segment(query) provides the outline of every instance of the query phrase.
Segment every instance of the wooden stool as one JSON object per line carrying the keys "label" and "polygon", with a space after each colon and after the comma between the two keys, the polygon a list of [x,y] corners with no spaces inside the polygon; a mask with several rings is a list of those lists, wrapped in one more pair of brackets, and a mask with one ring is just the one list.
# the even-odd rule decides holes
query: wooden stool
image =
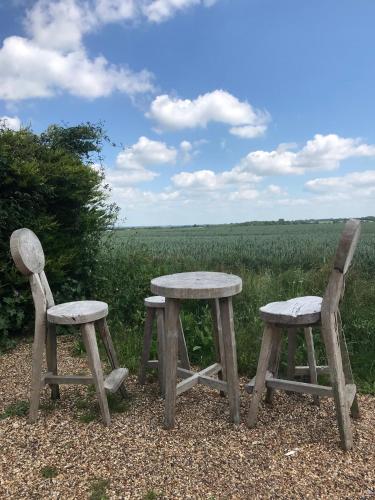
{"label": "wooden stool", "polygon": [[[224,273],[210,272],[189,272],[159,277],[151,280],[151,292],[166,297],[165,312],[164,374],[165,392],[164,426],[169,429],[174,427],[176,397],[198,384],[203,384],[227,394],[229,403],[230,418],[233,423],[238,424],[240,419],[239,412],[240,406],[236,348],[233,316],[232,297],[242,291],[242,280],[237,276]],[[197,372],[178,367],[178,343],[180,324],[179,314],[182,301],[187,299],[208,300],[211,304],[213,314],[215,347],[218,361],[212,365]],[[183,378],[181,382],[177,384],[177,376]]]}
{"label": "wooden stool", "polygon": [[[29,277],[35,309],[35,330],[32,357],[32,375],[29,420],[33,422],[37,421],[41,389],[48,383],[51,388],[51,399],[59,399],[59,384],[94,384],[95,386],[104,425],[110,425],[110,415],[105,390],[112,392],[121,391],[122,395],[127,395],[123,383],[129,372],[126,368],[120,368],[106,320],[108,312],[108,306],[105,302],[93,301],[82,301],[72,302],[56,305],[44,271],[45,261],[44,253],[40,242],[36,235],[29,229],[23,228],[13,232],[10,241],[11,253],[16,266],[23,274]],[[76,325],[80,327],[87,354],[89,366],[92,376],[57,375],[56,324],[63,325]],[[99,331],[103,342],[113,371],[104,380],[98,349],[95,331],[95,325]],[[42,362],[44,349],[46,349],[47,373],[42,374]]]}
{"label": "wooden stool", "polygon": [[[139,383],[144,386],[145,382],[146,372],[147,367],[152,368],[158,368],[160,391],[164,397],[165,391],[164,373],[165,339],[165,297],[159,296],[152,296],[145,299],[144,302],[147,311],[144,332],[144,338],[139,377]],[[185,369],[190,370],[190,363],[183,330],[180,316],[179,318],[178,333],[178,349],[180,361],[180,366]],[[156,315],[157,325],[157,332],[158,360],[150,360],[150,354],[154,320]]]}
{"label": "wooden stool", "polygon": [[[263,389],[267,387],[269,399],[271,396],[270,391],[277,389],[312,394],[317,396],[334,398],[341,441],[344,450],[349,450],[352,446],[352,432],[349,412],[355,419],[360,416],[349,356],[340,318],[339,304],[344,292],[345,280],[360,234],[360,221],[350,220],[346,224],[337,249],[333,267],[323,299],[319,297],[301,297],[282,302],[271,303],[259,309],[265,325],[256,375],[248,385],[247,390],[253,394],[247,419],[248,427],[256,426],[258,409]],[[294,374],[309,374],[312,384],[276,378],[283,328],[288,328],[289,343],[288,356],[289,360],[288,375],[291,379]],[[294,361],[296,334],[296,328],[304,328],[309,362],[309,366],[295,367]],[[328,362],[328,366],[316,366],[311,327],[320,326]],[[317,385],[317,375],[322,373],[330,375],[331,386]]]}

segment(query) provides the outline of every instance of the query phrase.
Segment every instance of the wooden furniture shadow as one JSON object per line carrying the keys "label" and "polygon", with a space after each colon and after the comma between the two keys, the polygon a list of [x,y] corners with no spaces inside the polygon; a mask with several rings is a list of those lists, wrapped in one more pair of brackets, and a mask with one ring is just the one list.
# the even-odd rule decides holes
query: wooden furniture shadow
{"label": "wooden furniture shadow", "polygon": [[[144,331],[144,337],[139,376],[138,380],[141,385],[145,384],[147,368],[158,369],[159,381],[161,395],[165,397],[164,370],[165,346],[165,297],[159,296],[153,296],[145,298],[144,303],[146,307],[146,317]],[[182,325],[180,317],[179,319],[178,342],[179,366],[184,369],[190,370],[190,362]],[[150,356],[153,328],[153,324],[156,318],[157,329],[157,342],[158,360],[151,360]]]}
{"label": "wooden furniture shadow", "polygon": [[[319,297],[301,297],[282,302],[274,302],[260,308],[260,315],[265,324],[256,376],[247,386],[247,391],[253,394],[246,422],[250,428],[256,425],[258,409],[263,390],[266,386],[269,400],[272,396],[272,390],[279,389],[334,398],[342,449],[349,450],[353,444],[350,411],[354,419],[359,417],[358,401],[348,352],[340,317],[339,304],[343,296],[345,287],[345,278],[351,263],[360,234],[360,222],[353,219],[346,223],[337,249],[333,267],[323,299]],[[288,329],[289,343],[289,360],[288,375],[291,379],[295,372],[299,374],[309,373],[312,384],[290,380],[284,380],[277,378],[278,363],[283,327]],[[295,367],[294,362],[296,328],[304,328],[308,348],[309,366]],[[320,326],[328,362],[328,366],[316,366],[311,327]],[[331,386],[317,385],[317,377],[319,373],[329,374]]]}
{"label": "wooden furniture shadow", "polygon": [[[60,397],[59,384],[94,384],[95,386],[103,421],[106,425],[110,425],[110,416],[106,394],[106,390],[113,392],[120,390],[122,395],[126,397],[126,391],[123,383],[128,374],[128,369],[120,367],[106,320],[108,312],[108,304],[98,301],[82,301],[72,302],[56,305],[44,271],[45,261],[44,253],[40,242],[36,235],[29,229],[23,228],[13,232],[10,241],[11,253],[16,266],[22,274],[28,276],[31,287],[35,310],[35,329],[32,356],[32,374],[29,421],[33,422],[37,421],[41,388],[48,383],[51,388],[51,398],[56,400]],[[56,325],[76,325],[80,327],[87,354],[91,376],[71,375],[57,375],[57,364]],[[96,338],[95,327],[98,329],[107,353],[112,369],[110,374],[104,379]],[[47,373],[42,373],[43,350],[46,349]]]}

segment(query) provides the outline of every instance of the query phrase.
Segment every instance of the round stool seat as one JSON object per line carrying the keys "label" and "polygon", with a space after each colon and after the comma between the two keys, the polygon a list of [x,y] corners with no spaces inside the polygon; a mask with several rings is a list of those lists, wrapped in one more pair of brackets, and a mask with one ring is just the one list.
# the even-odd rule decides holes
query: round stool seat
{"label": "round stool seat", "polygon": [[146,307],[159,308],[164,308],[165,306],[165,297],[161,296],[149,296],[151,297],[147,297],[144,301],[144,303]]}
{"label": "round stool seat", "polygon": [[50,323],[70,325],[75,324],[81,324],[93,322],[106,317],[108,314],[108,306],[105,302],[88,300],[86,301],[78,301],[60,304],[52,307],[47,310],[47,318]]}
{"label": "round stool seat", "polygon": [[260,317],[266,322],[293,326],[295,325],[306,326],[314,324],[320,321],[321,315],[321,310],[322,298],[315,296],[306,296],[283,301],[270,303],[260,308]]}

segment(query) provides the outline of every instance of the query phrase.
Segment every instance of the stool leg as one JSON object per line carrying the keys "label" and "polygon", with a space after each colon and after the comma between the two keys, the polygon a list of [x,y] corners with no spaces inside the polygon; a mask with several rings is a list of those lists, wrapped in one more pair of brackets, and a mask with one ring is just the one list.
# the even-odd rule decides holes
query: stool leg
{"label": "stool leg", "polygon": [[169,429],[174,427],[175,419],[176,390],[177,374],[178,348],[178,338],[179,320],[180,304],[179,300],[167,298],[165,308],[165,350],[164,354],[165,374],[165,401],[164,424],[165,428]]}
{"label": "stool leg", "polygon": [[95,328],[93,323],[87,323],[82,325],[81,326],[81,331],[87,354],[89,367],[92,373],[103,421],[105,425],[110,425],[110,415],[104,385],[103,373],[95,333]]}
{"label": "stool leg", "polygon": [[152,327],[155,315],[155,308],[147,307],[146,317],[144,329],[144,338],[142,354],[141,358],[139,375],[138,380],[141,385],[145,385],[146,369],[147,363],[149,359],[150,355],[151,344],[152,338]]}
{"label": "stool leg", "polygon": [[[318,382],[316,363],[314,344],[312,331],[312,327],[305,327],[304,330],[306,344],[310,376],[310,383],[317,384]],[[313,401],[315,405],[319,405],[319,395],[313,395]]]}
{"label": "stool leg", "polygon": [[346,400],[346,387],[338,336],[337,320],[336,315],[332,313],[328,313],[324,318],[322,314],[322,334],[326,349],[335,403],[338,424],[342,448],[345,450],[351,449],[353,444],[351,425],[348,406]]}
{"label": "stool leg", "polygon": [[233,316],[232,297],[219,299],[221,324],[222,328],[223,342],[225,354],[225,362],[230,413],[231,421],[235,424],[239,424],[240,420],[240,401],[237,362],[237,358],[235,337]]}
{"label": "stool leg", "polygon": [[179,317],[178,343],[178,346],[179,358],[181,362],[181,367],[185,369],[190,370],[190,362],[188,353],[182,324],[181,317]]}
{"label": "stool leg", "polygon": [[[216,360],[220,363],[222,368],[218,375],[219,380],[226,381],[225,354],[223,339],[222,328],[220,314],[220,308],[218,299],[213,299],[210,304],[213,323],[213,336],[216,356]],[[225,392],[220,390],[220,394],[223,398],[225,396]]]}
{"label": "stool leg", "polygon": [[[338,321],[339,337],[341,354],[345,379],[346,384],[353,384],[354,382],[350,360],[345,337],[342,326],[341,315],[339,310],[338,313]],[[351,408],[351,416],[355,419],[359,419],[360,415],[357,394],[356,394],[353,401]]]}
{"label": "stool leg", "polygon": [[[280,330],[278,337],[274,340],[269,363],[269,370],[275,378],[277,378],[279,369],[281,349],[282,339],[282,333]],[[265,402],[272,405],[273,394],[274,396],[275,389],[268,387],[267,389]]]}
{"label": "stool leg", "polygon": [[165,349],[165,313],[164,308],[160,308],[156,310],[157,324],[157,332],[158,354],[158,372],[159,380],[160,392],[163,398],[165,395],[165,369],[164,365]]}
{"label": "stool leg", "polygon": [[291,380],[294,379],[295,375],[295,360],[297,345],[297,329],[295,328],[289,328],[287,329],[288,335],[288,357],[287,374],[287,378]]}
{"label": "stool leg", "polygon": [[[120,366],[116,352],[114,346],[108,325],[105,317],[96,322],[99,332],[107,354],[112,370],[119,368]],[[124,383],[120,386],[119,390],[123,398],[127,398],[127,392]]]}
{"label": "stool leg", "polygon": [[32,368],[31,391],[30,399],[29,422],[33,423],[37,420],[42,383],[41,379],[42,375],[42,367],[43,351],[46,339],[46,321],[44,313],[43,315],[37,315],[35,321],[35,330],[32,351]]}
{"label": "stool leg", "polygon": [[[48,372],[52,373],[53,375],[57,375],[57,352],[56,329],[56,325],[51,323],[47,323],[46,348],[46,356],[47,366]],[[50,384],[51,392],[51,399],[54,400],[60,399],[59,384]]]}
{"label": "stool leg", "polygon": [[259,356],[258,364],[254,388],[252,395],[250,407],[247,418],[247,423],[248,427],[255,427],[257,421],[257,417],[259,405],[265,385],[266,374],[269,363],[274,341],[278,342],[276,336],[281,336],[281,334],[275,326],[267,323],[264,329],[260,353]]}

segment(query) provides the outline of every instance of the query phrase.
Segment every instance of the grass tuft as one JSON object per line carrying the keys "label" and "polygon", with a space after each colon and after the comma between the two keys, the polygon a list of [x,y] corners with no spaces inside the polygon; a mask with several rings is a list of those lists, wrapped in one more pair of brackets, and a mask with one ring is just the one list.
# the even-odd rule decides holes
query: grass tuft
{"label": "grass tuft", "polygon": [[52,466],[46,466],[41,469],[41,474],[43,478],[50,479],[56,477],[58,474],[58,472],[56,468]]}
{"label": "grass tuft", "polygon": [[27,401],[17,401],[17,402],[10,404],[0,415],[0,420],[5,419],[9,417],[23,417],[27,415],[29,410],[29,402]]}
{"label": "grass tuft", "polygon": [[109,487],[110,481],[105,479],[97,479],[91,483],[90,490],[90,494],[89,499],[92,500],[108,500],[108,497],[106,493],[107,488]]}

